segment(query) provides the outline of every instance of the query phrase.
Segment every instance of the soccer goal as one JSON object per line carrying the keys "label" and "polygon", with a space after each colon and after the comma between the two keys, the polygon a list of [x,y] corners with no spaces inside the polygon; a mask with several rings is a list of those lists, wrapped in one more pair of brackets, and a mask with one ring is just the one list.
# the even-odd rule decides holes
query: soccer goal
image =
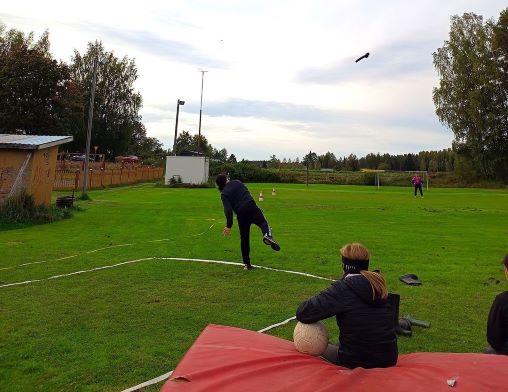
{"label": "soccer goal", "polygon": [[427,171],[404,171],[382,170],[377,170],[375,177],[375,184],[379,190],[381,185],[406,186],[411,183],[411,178],[415,175],[420,175],[425,182],[426,190],[429,191],[429,177]]}

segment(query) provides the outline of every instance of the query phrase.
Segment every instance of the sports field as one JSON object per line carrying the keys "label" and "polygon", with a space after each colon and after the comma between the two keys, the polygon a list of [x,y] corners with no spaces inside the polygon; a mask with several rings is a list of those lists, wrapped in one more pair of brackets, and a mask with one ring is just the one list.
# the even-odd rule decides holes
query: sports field
{"label": "sports field", "polygon": [[[81,209],[70,219],[52,224],[27,227],[0,227],[0,391],[43,391],[54,390],[119,391],[172,370],[200,332],[209,322],[257,330],[291,317],[300,301],[330,285],[326,280],[262,269],[243,271],[239,265],[216,264],[187,260],[194,259],[241,262],[238,231],[235,224],[231,238],[221,237],[224,220],[219,194],[216,189],[176,189],[146,184],[138,186],[89,192],[93,201],[79,203]],[[399,352],[426,351],[479,352],[486,346],[485,332],[488,310],[495,294],[507,289],[500,260],[508,250],[508,191],[469,189],[432,189],[422,198],[413,199],[412,188],[336,186],[313,185],[247,184],[254,196],[264,190],[265,200],[260,203],[282,248],[278,254],[263,244],[257,227],[252,227],[251,256],[254,265],[304,272],[327,278],[340,276],[338,250],[342,244],[355,241],[365,244],[372,252],[371,269],[381,269],[391,290],[401,294],[401,316],[407,314],[433,322],[430,329],[415,328],[412,338],[399,338]],[[423,283],[421,287],[410,287],[398,281],[399,275],[416,273]],[[268,332],[290,340],[294,322]],[[337,332],[333,320],[327,323],[333,338]],[[277,196],[270,196],[272,187],[276,188]]]}

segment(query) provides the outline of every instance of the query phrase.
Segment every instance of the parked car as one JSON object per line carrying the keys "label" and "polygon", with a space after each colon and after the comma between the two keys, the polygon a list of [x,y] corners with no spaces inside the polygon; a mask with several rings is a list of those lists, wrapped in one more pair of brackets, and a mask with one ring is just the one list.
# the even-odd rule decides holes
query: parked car
{"label": "parked car", "polygon": [[[86,157],[86,154],[79,154],[77,155],[72,155],[70,159],[72,161],[85,161]],[[94,162],[92,161],[96,161],[95,160],[93,156],[89,156],[89,161]]]}
{"label": "parked car", "polygon": [[118,156],[114,159],[118,162],[125,163],[139,163],[141,162],[140,158],[134,155],[129,155],[131,156]]}

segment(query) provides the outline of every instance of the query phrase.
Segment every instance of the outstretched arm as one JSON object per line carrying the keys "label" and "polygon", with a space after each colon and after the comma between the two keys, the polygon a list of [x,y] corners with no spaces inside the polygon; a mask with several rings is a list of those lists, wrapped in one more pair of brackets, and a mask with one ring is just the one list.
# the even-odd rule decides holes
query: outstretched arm
{"label": "outstretched arm", "polygon": [[233,224],[233,212],[231,204],[229,200],[226,196],[222,195],[221,194],[221,199],[223,204],[224,210],[225,215],[227,223],[226,224],[226,228],[232,229],[231,228]]}

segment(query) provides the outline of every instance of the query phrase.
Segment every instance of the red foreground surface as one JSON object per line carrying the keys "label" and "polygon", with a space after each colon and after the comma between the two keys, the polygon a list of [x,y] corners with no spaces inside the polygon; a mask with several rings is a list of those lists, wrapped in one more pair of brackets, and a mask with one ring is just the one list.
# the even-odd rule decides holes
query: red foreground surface
{"label": "red foreground surface", "polygon": [[[171,377],[162,388],[161,392],[215,392],[272,392],[279,391],[306,392],[345,391],[352,392],[399,391],[404,392],[427,391],[475,391],[508,391],[508,356],[476,354],[430,353],[416,353],[400,356],[396,367],[382,369],[367,369],[359,368],[351,370],[330,364],[321,359],[300,353],[295,348],[292,342],[260,333],[237,328],[215,325],[209,325],[201,334],[178,365]],[[451,387],[446,382],[452,379],[456,381],[455,386]]]}

